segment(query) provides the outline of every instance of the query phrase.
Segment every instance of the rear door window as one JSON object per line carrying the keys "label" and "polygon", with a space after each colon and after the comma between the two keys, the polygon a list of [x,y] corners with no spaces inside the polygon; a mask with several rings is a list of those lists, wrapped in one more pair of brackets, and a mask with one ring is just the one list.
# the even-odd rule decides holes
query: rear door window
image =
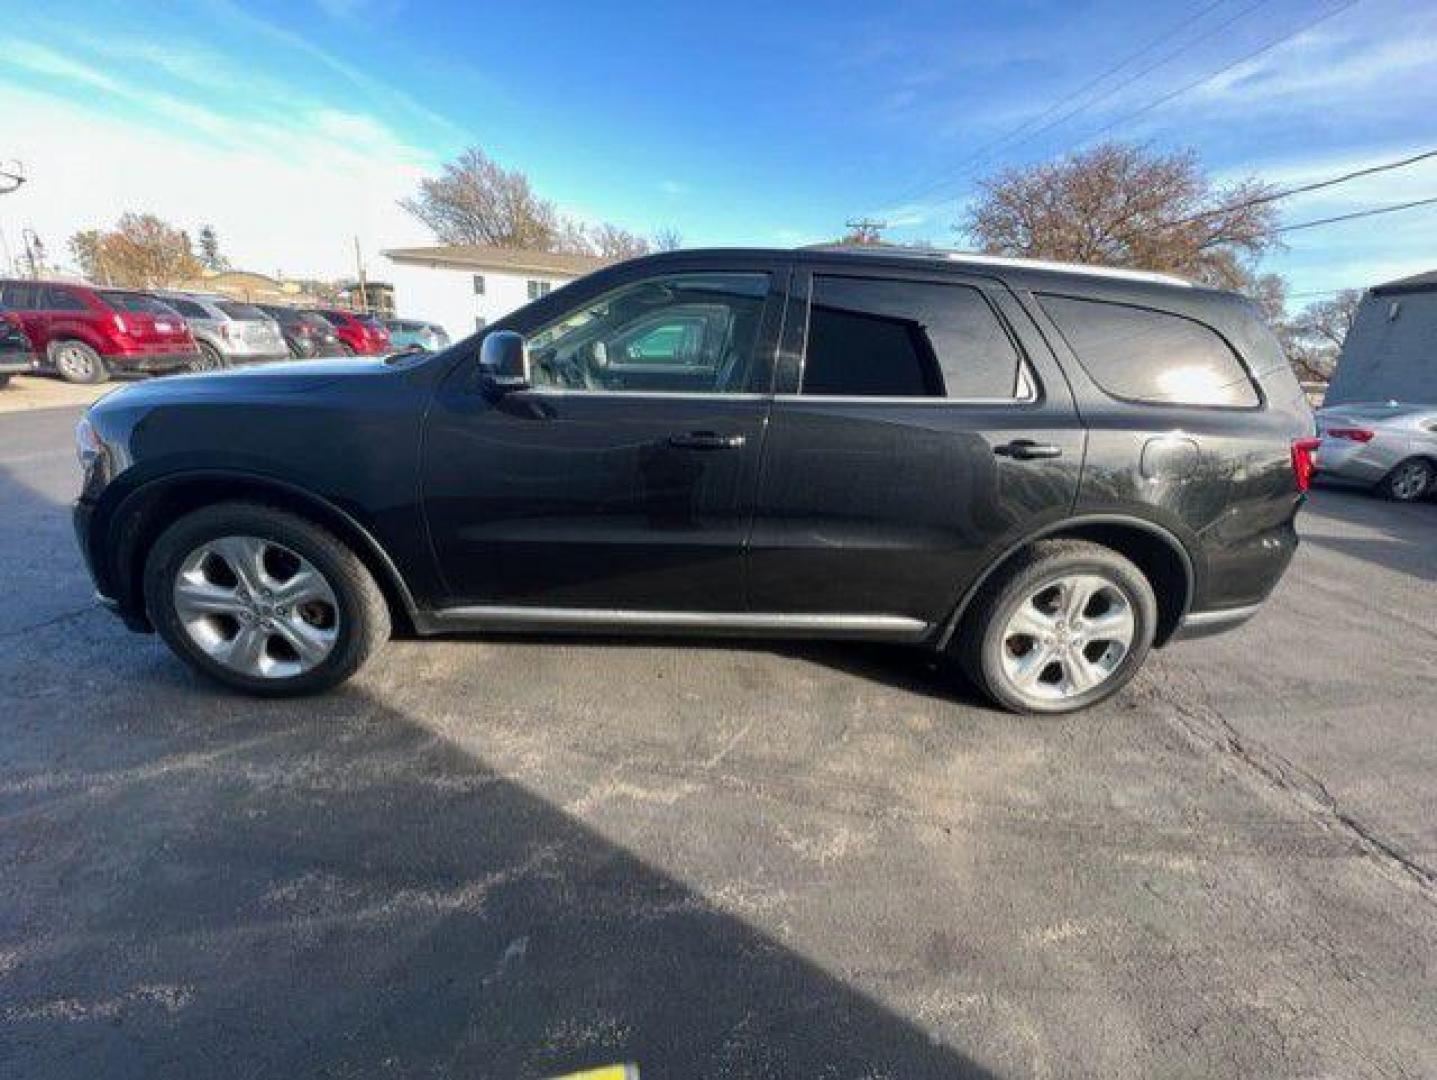
{"label": "rear door window", "polygon": [[57,311],[82,311],[87,310],[83,301],[73,290],[58,286],[45,286],[40,291],[38,307],[44,310]]}
{"label": "rear door window", "polygon": [[1040,294],[1037,298],[1089,375],[1104,392],[1115,398],[1151,404],[1244,407],[1256,406],[1260,400],[1245,367],[1225,340],[1206,325],[1183,316],[1125,304]]}
{"label": "rear door window", "polygon": [[947,397],[955,399],[1012,399],[1022,386],[1020,353],[978,288],[957,284],[817,275],[814,279],[802,389],[804,395],[879,397]]}

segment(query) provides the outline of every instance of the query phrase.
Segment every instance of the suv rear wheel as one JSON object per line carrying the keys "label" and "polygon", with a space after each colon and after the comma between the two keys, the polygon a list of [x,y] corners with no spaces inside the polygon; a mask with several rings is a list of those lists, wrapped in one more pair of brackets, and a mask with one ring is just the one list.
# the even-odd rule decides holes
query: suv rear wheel
{"label": "suv rear wheel", "polygon": [[1150,582],[1132,562],[1109,548],[1083,541],[1042,541],[1017,556],[998,581],[987,584],[966,615],[953,648],[965,673],[997,704],[1016,712],[1054,714],[1078,711],[1119,691],[1141,666],[1151,646],[1157,622],[1157,601]]}
{"label": "suv rear wheel", "polygon": [[370,573],[354,552],[326,530],[297,515],[259,504],[229,503],[203,508],[182,518],[162,533],[145,562],[144,588],[147,611],[157,630],[175,653],[205,675],[250,693],[266,696],[287,696],[327,690],[351,676],[390,635],[387,603]]}
{"label": "suv rear wheel", "polygon": [[109,372],[102,357],[88,344],[75,340],[66,340],[53,343],[49,348],[49,360],[66,382],[94,384],[105,382],[109,377]]}

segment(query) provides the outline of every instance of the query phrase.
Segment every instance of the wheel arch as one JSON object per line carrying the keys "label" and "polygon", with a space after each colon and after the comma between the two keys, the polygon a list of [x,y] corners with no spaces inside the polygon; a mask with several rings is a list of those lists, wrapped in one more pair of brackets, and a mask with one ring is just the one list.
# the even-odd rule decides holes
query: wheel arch
{"label": "wheel arch", "polygon": [[1063,539],[1087,540],[1107,547],[1132,560],[1150,581],[1157,597],[1159,614],[1154,646],[1159,648],[1170,639],[1189,610],[1196,587],[1196,573],[1192,557],[1177,536],[1162,526],[1144,519],[1123,515],[1088,515],[1054,523],[1015,542],[988,564],[963,593],[936,640],[939,650],[947,647],[966,613],[982,588],[996,577],[1020,553],[1039,541]]}
{"label": "wheel arch", "polygon": [[113,578],[121,606],[144,615],[143,580],[145,558],[162,532],[179,517],[194,510],[224,502],[249,501],[287,510],[330,530],[359,556],[371,573],[384,596],[396,628],[413,631],[418,611],[413,595],[398,568],[369,530],[343,509],[323,497],[289,483],[262,475],[238,472],[205,470],[186,472],[152,480],[126,495],[107,519],[97,551],[110,551]]}

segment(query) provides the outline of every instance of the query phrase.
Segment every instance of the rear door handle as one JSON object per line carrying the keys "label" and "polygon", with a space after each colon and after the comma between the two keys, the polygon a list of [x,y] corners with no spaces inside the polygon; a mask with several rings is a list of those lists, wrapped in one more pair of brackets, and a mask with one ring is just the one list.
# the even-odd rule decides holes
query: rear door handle
{"label": "rear door handle", "polygon": [[1061,447],[1046,443],[1040,443],[1027,439],[1020,439],[993,447],[993,452],[997,455],[1022,460],[1048,459],[1060,457],[1063,452]]}
{"label": "rear door handle", "polygon": [[746,437],[741,434],[723,434],[706,431],[699,431],[671,436],[668,440],[669,446],[677,449],[706,450],[738,449],[745,445]]}

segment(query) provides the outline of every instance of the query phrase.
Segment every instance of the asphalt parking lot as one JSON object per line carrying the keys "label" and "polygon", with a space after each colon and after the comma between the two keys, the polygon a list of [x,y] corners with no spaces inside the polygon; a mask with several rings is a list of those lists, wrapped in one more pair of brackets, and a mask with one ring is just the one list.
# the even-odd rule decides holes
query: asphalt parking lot
{"label": "asphalt parking lot", "polygon": [[606,1062],[638,1061],[645,1077],[1409,1077],[1437,1075],[1437,622],[1437,504],[1394,506],[1360,494],[1318,491],[1305,516],[1299,561],[1265,611],[1239,633],[1164,651],[1126,694],[1093,712],[1062,720],[1023,720],[990,710],[934,675],[920,654],[865,646],[506,640],[398,641],[340,693],[301,703],[248,701],[198,681],[161,647],[94,608],[67,521],[75,480],[72,406],[0,414],[0,1069],[3,1077],[310,1076],[539,1077]]}

